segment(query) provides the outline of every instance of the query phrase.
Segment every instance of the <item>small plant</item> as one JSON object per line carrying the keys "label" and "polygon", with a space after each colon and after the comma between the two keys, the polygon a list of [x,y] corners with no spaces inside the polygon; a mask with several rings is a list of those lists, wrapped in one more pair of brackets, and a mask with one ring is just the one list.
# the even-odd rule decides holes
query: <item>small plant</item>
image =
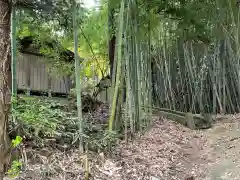
{"label": "small plant", "polygon": [[14,160],[12,163],[11,167],[8,171],[7,174],[10,178],[14,178],[18,176],[19,176],[21,167],[22,167],[22,162],[18,160]]}
{"label": "small plant", "polygon": [[16,136],[16,138],[12,140],[12,144],[13,148],[15,148],[19,146],[22,142],[22,137],[18,136]]}
{"label": "small plant", "polygon": [[[14,160],[11,165],[11,167],[8,171],[7,174],[10,178],[14,178],[18,176],[19,176],[21,167],[22,167],[22,162],[19,160]],[[14,148],[18,148],[18,147],[22,142],[22,137],[18,136],[16,136],[16,138],[12,140],[12,147]]]}
{"label": "small plant", "polygon": [[89,148],[95,151],[111,151],[114,146],[116,145],[117,139],[119,139],[119,134],[117,132],[113,131],[110,131],[106,130],[108,131],[103,131],[99,133],[92,135],[91,138],[88,139],[88,145],[90,146]]}

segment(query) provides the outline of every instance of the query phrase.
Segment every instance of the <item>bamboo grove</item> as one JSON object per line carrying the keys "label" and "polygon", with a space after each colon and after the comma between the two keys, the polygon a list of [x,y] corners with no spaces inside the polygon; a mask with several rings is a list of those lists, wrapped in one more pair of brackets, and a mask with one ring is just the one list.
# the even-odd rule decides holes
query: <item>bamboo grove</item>
{"label": "bamboo grove", "polygon": [[203,113],[234,113],[239,112],[239,100],[240,96],[239,91],[239,16],[240,10],[230,1],[219,3],[222,1],[215,1],[216,5],[219,6],[219,10],[214,11],[215,15],[219,18],[217,22],[214,18],[215,24],[210,24],[207,28],[209,29],[208,34],[211,38],[209,42],[197,41],[193,39],[187,40],[182,36],[178,37],[169,35],[170,30],[175,28],[174,23],[170,25],[164,22],[154,32],[154,37],[156,39],[153,55],[154,62],[153,71],[153,97],[155,105],[184,112]]}
{"label": "bamboo grove", "polygon": [[[165,15],[170,12],[171,16],[167,18],[163,15],[154,13],[154,9],[157,5],[152,0],[149,4],[136,0],[122,0],[117,22],[115,59],[113,85],[113,92],[114,96],[112,104],[112,112],[109,124],[109,129],[125,127],[125,136],[127,136],[127,132],[135,133],[134,132],[148,126],[151,120],[151,106],[161,107],[184,112],[201,113],[234,113],[239,112],[240,88],[239,35],[240,9],[232,0],[224,1],[219,0],[202,2],[192,1],[187,10],[187,2],[184,1],[186,7],[182,7],[177,2],[178,10],[182,10],[185,14],[185,18],[175,12],[170,8],[165,11]],[[196,21],[190,18],[195,17],[200,19]],[[117,108],[121,106],[124,112],[120,113],[122,110]],[[199,11],[199,6],[205,7]],[[124,117],[121,122],[119,116]],[[123,97],[126,89],[126,98]],[[196,12],[191,13],[191,8]],[[173,16],[174,12],[179,17]]]}
{"label": "bamboo grove", "polygon": [[145,129],[149,124],[151,120],[151,112],[152,98],[151,68],[150,53],[150,39],[149,32],[143,39],[139,39],[140,34],[142,33],[138,27],[139,22],[138,15],[138,8],[136,2],[133,0],[127,1],[122,1],[118,19],[117,38],[113,74],[112,82],[113,86],[113,99],[110,119],[109,122],[109,130],[113,130],[113,127],[119,129],[124,127],[125,139],[128,139],[128,131],[132,136],[136,131]]}

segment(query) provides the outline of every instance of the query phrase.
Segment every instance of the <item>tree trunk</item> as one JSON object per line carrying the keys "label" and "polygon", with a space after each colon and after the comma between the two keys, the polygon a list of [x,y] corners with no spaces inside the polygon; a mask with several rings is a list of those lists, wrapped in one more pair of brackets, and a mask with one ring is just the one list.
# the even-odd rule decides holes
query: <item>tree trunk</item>
{"label": "tree trunk", "polygon": [[11,85],[11,62],[10,35],[10,27],[11,9],[11,5],[9,0],[0,0],[0,180],[2,180],[3,179],[5,167],[7,162],[6,161],[10,155],[10,143],[7,131],[8,115],[10,107],[11,89],[10,91]]}

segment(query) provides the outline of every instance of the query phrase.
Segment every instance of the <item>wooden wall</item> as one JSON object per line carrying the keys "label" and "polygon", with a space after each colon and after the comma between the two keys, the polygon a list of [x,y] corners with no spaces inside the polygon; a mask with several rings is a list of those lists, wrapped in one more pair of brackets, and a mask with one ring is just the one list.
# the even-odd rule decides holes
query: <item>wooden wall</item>
{"label": "wooden wall", "polygon": [[110,103],[112,102],[112,99],[113,95],[111,95],[111,88],[107,88],[107,89],[102,90],[97,97],[98,100],[103,102]]}
{"label": "wooden wall", "polygon": [[39,91],[46,92],[60,93],[67,94],[69,93],[71,86],[71,84],[70,77],[66,77],[54,75],[49,75],[51,74],[47,72],[47,68],[46,66],[43,62],[43,57],[30,54],[20,53],[18,53],[17,60],[17,79],[18,89],[21,90]]}

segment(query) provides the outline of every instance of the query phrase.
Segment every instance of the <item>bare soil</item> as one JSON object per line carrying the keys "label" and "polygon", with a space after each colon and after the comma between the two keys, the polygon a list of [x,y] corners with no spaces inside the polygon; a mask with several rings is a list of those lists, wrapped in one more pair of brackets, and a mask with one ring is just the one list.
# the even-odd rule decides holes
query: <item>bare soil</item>
{"label": "bare soil", "polygon": [[213,163],[209,164],[208,169],[207,176],[204,180],[239,180],[240,178],[240,128],[239,130],[240,124],[240,114],[232,116],[223,118],[223,120],[217,123],[214,128],[210,129],[211,130],[206,131],[208,138],[210,146],[209,147],[211,150],[209,155],[213,161]]}
{"label": "bare soil", "polygon": [[[132,142],[121,142],[111,158],[104,157],[103,153],[89,155],[90,179],[99,180],[148,180],[146,179],[159,180],[240,180],[240,134],[239,130],[240,122],[240,115],[221,117],[222,120],[216,123],[213,128],[202,131],[194,131],[175,123],[165,119],[156,119],[150,129],[144,135],[140,135]],[[26,169],[20,175],[17,179],[28,179],[37,180],[46,179],[71,180],[84,179],[83,164],[86,156],[82,156],[76,151],[66,153],[58,152],[53,153],[50,157],[38,157],[39,162],[29,163]]]}

